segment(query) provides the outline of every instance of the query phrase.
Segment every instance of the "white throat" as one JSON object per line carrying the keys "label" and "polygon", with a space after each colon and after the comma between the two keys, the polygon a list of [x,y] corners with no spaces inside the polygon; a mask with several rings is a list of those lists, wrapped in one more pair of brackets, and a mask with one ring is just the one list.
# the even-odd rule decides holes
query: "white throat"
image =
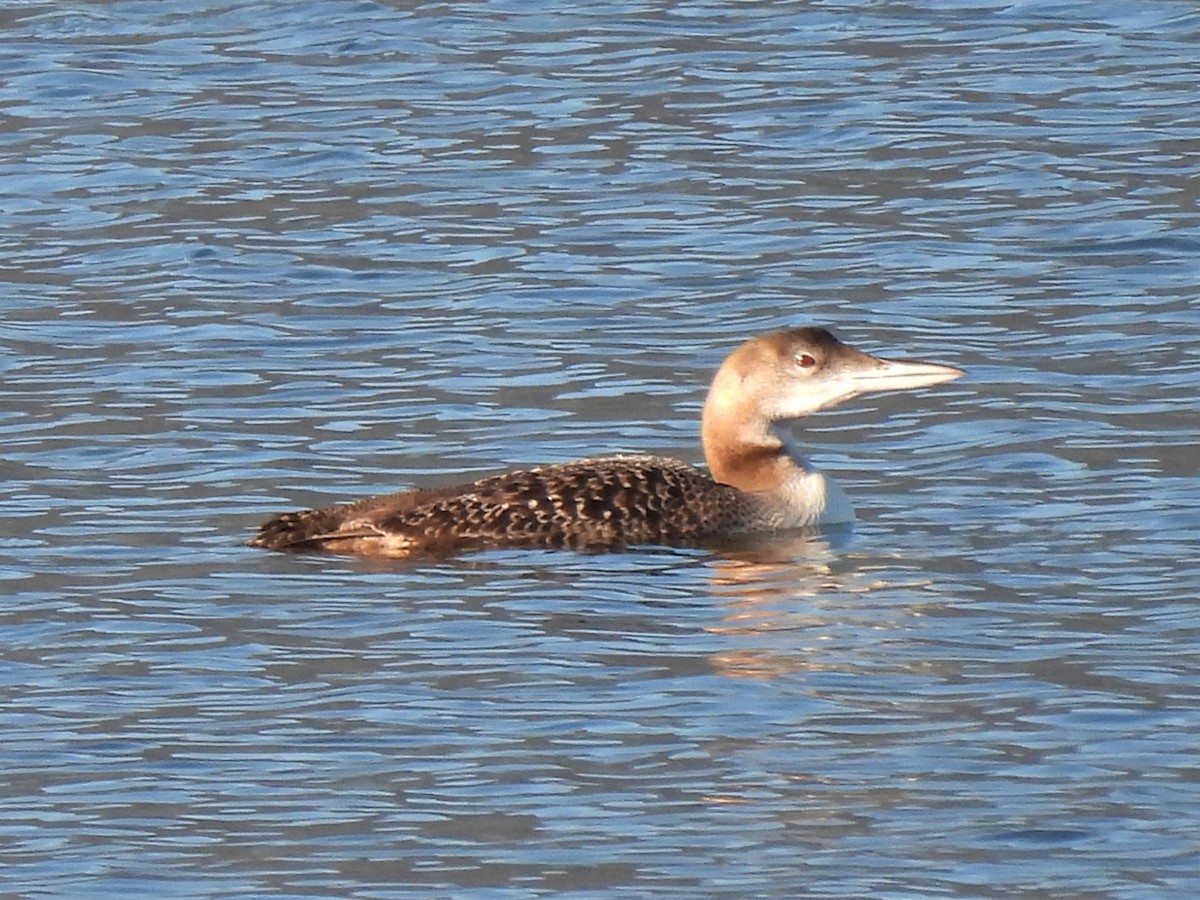
{"label": "white throat", "polygon": [[790,528],[818,525],[834,525],[854,522],[856,517],[851,502],[838,484],[818,469],[802,452],[792,436],[785,428],[778,427],[771,429],[782,443],[786,453],[794,465],[794,469],[783,484],[780,499],[788,517],[781,527]]}

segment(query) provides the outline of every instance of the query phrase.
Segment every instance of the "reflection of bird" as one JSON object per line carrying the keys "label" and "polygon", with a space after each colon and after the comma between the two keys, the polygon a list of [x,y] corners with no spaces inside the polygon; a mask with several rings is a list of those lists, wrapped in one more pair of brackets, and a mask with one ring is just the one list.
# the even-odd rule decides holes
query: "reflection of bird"
{"label": "reflection of bird", "polygon": [[753,338],[730,354],[716,374],[703,410],[702,431],[704,451],[712,476],[679,461],[651,456],[602,457],[508,473],[465,485],[391,494],[322,509],[285,513],[268,520],[250,544],[276,550],[324,550],[387,556],[437,555],[494,547],[553,547],[616,549],[633,544],[692,544],[723,536],[852,522],[853,509],[839,487],[810,464],[776,425],[827,408],[864,392],[914,388],[958,378],[964,372],[950,366],[878,359],[842,343],[823,328],[799,328]]}

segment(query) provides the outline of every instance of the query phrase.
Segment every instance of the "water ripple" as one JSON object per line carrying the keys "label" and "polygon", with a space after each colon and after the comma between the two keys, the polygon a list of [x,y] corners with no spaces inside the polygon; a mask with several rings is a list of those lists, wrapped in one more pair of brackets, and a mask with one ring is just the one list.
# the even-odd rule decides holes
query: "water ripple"
{"label": "water ripple", "polygon": [[[261,3],[16,5],[4,11],[0,202],[3,497],[0,722],[5,727],[5,886],[20,894],[204,897],[264,895],[713,896],[1029,893],[1158,896],[1193,887],[1197,676],[1194,386],[1198,364],[1195,54],[1200,15],[1173,3],[942,4],[935,7],[608,2],[583,6]],[[937,391],[865,399],[802,424],[801,438],[856,498],[862,521],[854,533],[711,553],[665,550],[596,556],[500,552],[411,566],[261,554],[238,543],[267,512],[597,452],[664,452],[693,460],[704,385],[725,351],[754,332],[815,320],[874,351],[946,359],[970,375]]]}

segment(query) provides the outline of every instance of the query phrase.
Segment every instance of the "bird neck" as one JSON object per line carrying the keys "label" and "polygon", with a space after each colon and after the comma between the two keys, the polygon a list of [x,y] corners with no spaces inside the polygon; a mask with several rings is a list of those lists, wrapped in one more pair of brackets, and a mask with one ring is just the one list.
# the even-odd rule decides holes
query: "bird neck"
{"label": "bird neck", "polygon": [[755,495],[774,511],[779,527],[799,527],[808,525],[846,523],[854,520],[853,508],[837,484],[827,478],[801,454],[790,438],[756,408],[726,399],[730,394],[716,390],[715,384],[705,405],[702,421],[702,439],[706,460],[714,480]]}
{"label": "bird neck", "polygon": [[756,493],[777,493],[790,480],[811,470],[811,466],[777,430],[760,409],[743,401],[737,392],[723,390],[719,379],[714,384],[705,405],[702,420],[702,443],[707,463],[714,479],[744,491]]}

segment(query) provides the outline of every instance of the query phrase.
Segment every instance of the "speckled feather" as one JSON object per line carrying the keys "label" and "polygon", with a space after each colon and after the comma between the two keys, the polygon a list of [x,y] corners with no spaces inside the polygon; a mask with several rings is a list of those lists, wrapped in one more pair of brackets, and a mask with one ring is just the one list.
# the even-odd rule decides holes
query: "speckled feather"
{"label": "speckled feather", "polygon": [[395,556],[448,554],[495,546],[567,548],[616,547],[640,544],[692,544],[714,536],[775,527],[771,506],[753,495],[715,482],[700,470],[673,459],[643,456],[599,458],[506,473],[467,485],[386,495],[322,509],[285,513],[268,520],[251,544],[271,549],[311,550],[316,549]]}

